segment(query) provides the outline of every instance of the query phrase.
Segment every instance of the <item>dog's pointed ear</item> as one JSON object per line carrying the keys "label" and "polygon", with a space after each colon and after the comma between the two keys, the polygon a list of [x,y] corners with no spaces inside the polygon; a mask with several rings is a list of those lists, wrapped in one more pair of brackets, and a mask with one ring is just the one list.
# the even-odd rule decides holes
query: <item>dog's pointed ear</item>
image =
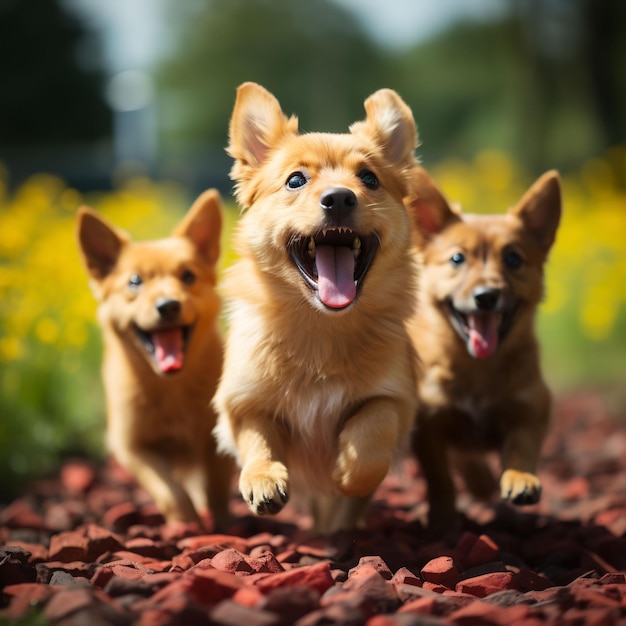
{"label": "dog's pointed ear", "polygon": [[209,263],[214,264],[218,261],[220,253],[220,240],[222,225],[222,216],[221,199],[218,189],[209,189],[201,194],[195,201],[185,216],[172,232],[172,236],[189,238],[198,251]]}
{"label": "dog's pointed ear", "polygon": [[542,250],[547,253],[554,242],[561,216],[562,204],[560,178],[557,170],[552,170],[543,174],[526,192],[521,199],[509,212],[522,220],[528,230],[532,233]]}
{"label": "dog's pointed ear", "polygon": [[350,131],[354,134],[364,133],[374,138],[377,144],[382,148],[386,158],[397,166],[403,169],[412,167],[417,163],[415,153],[418,143],[417,129],[411,109],[394,90],[386,88],[375,92],[364,101],[364,106],[366,113],[366,119],[350,125]]}
{"label": "dog's pointed ear", "polygon": [[298,133],[298,121],[295,116],[289,117],[284,114],[278,101],[268,90],[253,82],[245,82],[238,87],[235,103],[229,126],[229,143],[227,153],[236,160],[231,172],[231,178],[241,184],[250,178],[252,172],[264,163],[272,146],[276,145],[284,135]]}
{"label": "dog's pointed ear", "polygon": [[409,181],[409,194],[405,199],[405,204],[411,216],[414,227],[423,238],[427,239],[440,232],[450,223],[460,219],[458,211],[453,209],[426,170],[420,166],[416,166],[411,171]]}
{"label": "dog's pointed ear", "polygon": [[112,271],[117,263],[121,251],[130,240],[128,234],[112,225],[103,217],[88,207],[84,206],[79,208],[77,215],[77,238],[82,261],[92,281],[99,283]]}

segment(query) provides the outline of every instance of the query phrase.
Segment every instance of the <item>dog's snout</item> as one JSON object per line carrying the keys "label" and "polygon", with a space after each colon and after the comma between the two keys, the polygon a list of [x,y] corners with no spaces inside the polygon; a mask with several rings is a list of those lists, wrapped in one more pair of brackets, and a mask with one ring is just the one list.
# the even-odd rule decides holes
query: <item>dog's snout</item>
{"label": "dog's snout", "polygon": [[181,309],[181,304],[179,300],[168,298],[159,298],[155,304],[156,308],[160,316],[163,320],[172,321],[176,319],[180,313]]}
{"label": "dog's snout", "polygon": [[473,292],[473,298],[479,310],[486,311],[491,311],[496,308],[500,295],[500,289],[491,287],[477,287]]}
{"label": "dog's snout", "polygon": [[355,193],[351,189],[340,187],[327,189],[320,197],[320,205],[326,215],[336,223],[341,223],[342,218],[346,217],[357,207],[358,201]]}

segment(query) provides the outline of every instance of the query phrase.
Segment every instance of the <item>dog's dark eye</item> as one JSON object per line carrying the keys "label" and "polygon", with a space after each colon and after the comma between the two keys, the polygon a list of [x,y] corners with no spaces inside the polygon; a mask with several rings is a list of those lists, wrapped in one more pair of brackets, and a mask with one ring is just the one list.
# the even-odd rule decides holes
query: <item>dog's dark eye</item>
{"label": "dog's dark eye", "polygon": [[142,285],[143,281],[141,277],[137,274],[132,274],[129,279],[128,281],[128,285],[131,290],[136,290]]}
{"label": "dog's dark eye", "polygon": [[196,275],[190,270],[186,270],[182,273],[181,278],[181,280],[184,284],[189,285],[193,284],[196,280]]}
{"label": "dog's dark eye", "polygon": [[450,263],[455,267],[457,267],[461,265],[465,262],[465,255],[460,252],[456,252],[458,253],[453,254],[451,258],[450,259]]}
{"label": "dog's dark eye", "polygon": [[506,251],[504,254],[504,262],[506,266],[510,269],[515,270],[520,268],[523,263],[523,259],[517,252],[513,251]]}
{"label": "dog's dark eye", "polygon": [[292,189],[296,189],[303,186],[307,183],[307,179],[303,173],[298,171],[291,174],[288,178],[286,184],[287,188]]}
{"label": "dog's dark eye", "polygon": [[369,170],[364,169],[358,173],[358,177],[359,177],[366,187],[373,190],[379,188],[379,182],[375,174]]}

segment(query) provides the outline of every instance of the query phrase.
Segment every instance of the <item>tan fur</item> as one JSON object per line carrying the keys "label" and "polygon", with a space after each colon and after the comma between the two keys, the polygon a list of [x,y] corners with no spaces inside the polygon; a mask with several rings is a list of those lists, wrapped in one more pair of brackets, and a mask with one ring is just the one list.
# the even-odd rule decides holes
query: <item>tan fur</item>
{"label": "tan fur", "polygon": [[[212,432],[216,419],[210,404],[222,367],[222,339],[216,324],[221,304],[215,289],[221,225],[221,205],[218,191],[210,190],[199,197],[169,238],[137,242],[90,209],[83,206],[78,213],[77,234],[83,261],[89,275],[91,289],[99,303],[98,314],[104,342],[103,376],[108,414],[107,440],[110,451],[136,478],[151,496],[168,521],[199,521],[198,511],[208,505],[217,524],[225,522],[232,465],[230,460],[218,454]],[[183,325],[192,327],[181,369],[165,373],[145,347],[135,329],[146,331],[180,329]],[[203,487],[198,491],[191,486],[198,477]]]}
{"label": "tan fur", "polygon": [[[230,127],[229,153],[236,159],[231,174],[236,182],[237,197],[245,210],[235,236],[240,259],[231,269],[225,287],[229,305],[229,323],[223,376],[214,401],[219,414],[216,433],[222,449],[237,457],[241,466],[240,491],[253,512],[260,514],[279,511],[291,493],[314,494],[315,531],[324,532],[355,526],[371,495],[388,471],[398,447],[411,426],[416,404],[414,381],[414,358],[404,323],[412,311],[416,265],[409,253],[410,235],[408,216],[401,200],[407,194],[407,175],[415,164],[416,130],[410,110],[392,90],[380,90],[365,101],[366,119],[353,125],[349,134],[297,133],[297,119],[285,117],[276,98],[260,86],[249,82],[239,88]],[[379,235],[381,243],[356,300],[343,310],[329,310],[305,281],[287,249],[297,235],[312,236],[326,224],[320,202],[327,189],[353,190],[358,204],[346,222],[356,233]],[[306,172],[307,183],[295,190],[285,186],[292,172]],[[370,190],[357,175],[366,168],[375,174],[381,186]]]}
{"label": "tan fur", "polygon": [[[545,173],[506,214],[489,216],[466,215],[452,208],[424,170],[416,167],[412,180],[412,196],[408,201],[414,217],[422,261],[418,311],[410,325],[411,336],[422,363],[419,385],[420,410],[414,446],[427,480],[430,503],[429,523],[434,529],[450,527],[455,517],[455,493],[447,453],[451,447],[467,486],[477,496],[488,497],[497,483],[485,464],[484,451],[493,448],[501,453],[503,472],[499,481],[501,496],[518,504],[534,503],[540,498],[541,486],[536,474],[536,466],[549,421],[551,399],[549,391],[541,376],[538,345],[534,330],[535,311],[543,296],[543,269],[559,223],[561,204],[558,173]],[[475,358],[453,325],[448,302],[460,310],[471,310],[476,306],[474,295],[487,287],[501,290],[497,309],[502,311],[503,321],[514,308],[508,331],[500,338],[495,352],[484,358]],[[508,266],[505,261],[511,251],[523,260],[518,268]],[[465,261],[455,267],[451,260],[458,251],[464,255]]]}

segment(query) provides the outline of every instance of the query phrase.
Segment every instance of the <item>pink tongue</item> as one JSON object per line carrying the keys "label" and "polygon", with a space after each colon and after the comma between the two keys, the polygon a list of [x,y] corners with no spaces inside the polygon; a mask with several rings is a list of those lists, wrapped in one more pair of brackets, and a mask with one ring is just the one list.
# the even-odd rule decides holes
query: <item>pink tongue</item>
{"label": "pink tongue", "polygon": [[333,308],[342,308],[350,304],[356,298],[356,286],[354,280],[355,259],[352,250],[348,247],[319,246],[316,250],[316,263],[318,275],[318,292],[320,300],[327,306]]}
{"label": "pink tongue", "polygon": [[477,358],[484,358],[488,357],[494,353],[498,346],[498,329],[500,316],[492,314],[472,314],[467,316],[469,328],[469,343],[470,353]]}
{"label": "pink tongue", "polygon": [[183,366],[184,357],[183,350],[183,331],[179,328],[169,330],[153,332],[151,336],[155,351],[155,359],[160,370],[164,373],[174,372],[180,370]]}

